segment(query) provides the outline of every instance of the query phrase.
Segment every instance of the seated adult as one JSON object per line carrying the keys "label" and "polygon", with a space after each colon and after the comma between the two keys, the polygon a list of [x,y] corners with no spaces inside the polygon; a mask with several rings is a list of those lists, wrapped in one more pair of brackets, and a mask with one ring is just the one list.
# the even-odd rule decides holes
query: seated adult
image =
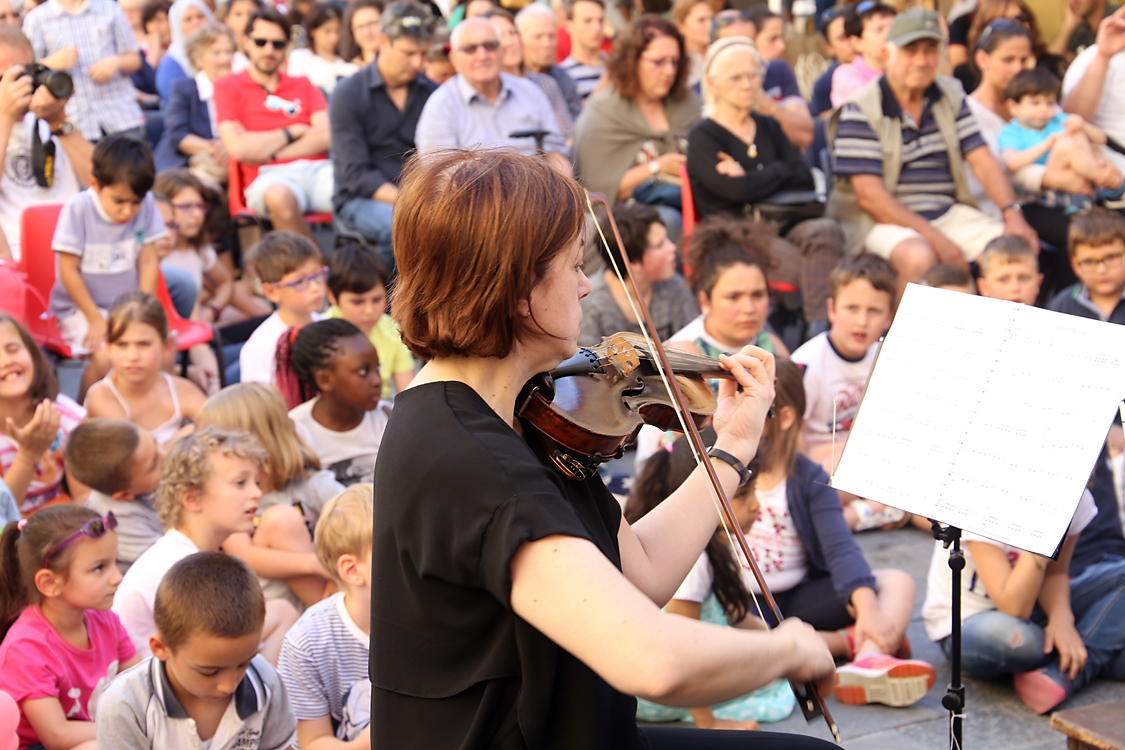
{"label": "seated adult", "polygon": [[417,124],[415,140],[419,153],[450,147],[502,147],[527,155],[535,155],[538,149],[535,138],[511,138],[513,132],[532,130],[546,131],[542,146],[544,159],[561,174],[572,175],[572,167],[566,155],[567,147],[549,101],[541,89],[534,83],[502,72],[500,56],[501,42],[496,27],[488,20],[478,17],[462,21],[452,32],[450,59],[459,73],[434,92],[426,103]]}
{"label": "seated adult", "polygon": [[287,61],[287,73],[292,76],[305,76],[327,95],[332,93],[339,80],[352,75],[359,70],[358,66],[344,59],[339,53],[339,37],[342,15],[337,7],[329,3],[317,3],[302,21],[307,41],[306,48],[292,50]]}
{"label": "seated adult", "polygon": [[611,202],[631,199],[655,207],[674,241],[680,239],[682,224],[679,177],[680,167],[686,163],[685,151],[687,134],[700,117],[700,102],[687,85],[684,39],[672,24],[652,13],[642,16],[619,33],[608,61],[607,74],[611,84],[588,100],[575,132],[575,162],[580,179],[591,192],[604,193]]}
{"label": "seated adult", "polygon": [[568,146],[573,142],[574,122],[571,116],[563,93],[555,79],[545,73],[536,73],[526,67],[521,35],[516,26],[513,14],[505,8],[496,7],[479,16],[488,20],[496,27],[501,39],[501,69],[503,73],[528,80],[538,85],[548,99],[562,135]]}
{"label": "seated adult", "polygon": [[832,81],[835,70],[840,66],[851,62],[858,56],[852,40],[845,31],[846,18],[848,13],[854,12],[855,6],[832,7],[822,15],[823,31],[827,50],[832,59],[829,66],[814,83],[812,94],[809,104],[810,111],[814,117],[821,117],[833,108],[831,100]]}
{"label": "seated adult", "polygon": [[207,162],[204,169],[222,174],[226,173],[228,161],[227,154],[219,137],[215,110],[214,85],[219,78],[230,73],[234,50],[234,38],[227,27],[219,23],[210,23],[196,30],[186,41],[185,49],[193,67],[199,71],[193,76],[174,81],[165,115],[164,132],[153,154],[157,171],[186,166],[190,161],[194,163]]}
{"label": "seated adult", "polygon": [[[980,83],[966,101],[980,128],[980,133],[995,157],[1000,158],[999,136],[1001,129],[1013,118],[1005,92],[1012,79],[1034,59],[1033,39],[1029,31],[1018,21],[997,18],[984,28],[977,39],[971,63],[979,73]],[[1040,195],[1046,190],[1059,191],[1053,202],[1038,200],[1024,203],[1022,209],[1026,219],[1043,240],[1061,249],[1067,246],[1068,213],[1068,194],[1093,194],[1084,180],[1076,180],[1069,170],[1050,169],[1045,165],[1031,164],[1010,175],[1013,184],[1030,194]],[[1001,218],[1000,207],[990,200],[974,176],[968,174],[969,189],[981,210],[997,219]]]}
{"label": "seated adult", "polygon": [[393,276],[395,265],[391,241],[392,218],[403,161],[415,148],[415,131],[424,106],[437,86],[421,74],[434,29],[434,20],[428,8],[420,3],[401,0],[388,5],[380,19],[382,29],[379,52],[374,62],[361,69],[359,73],[340,82],[330,98],[329,115],[332,137],[336,191],[332,201],[337,214],[345,225],[375,244],[389,272]]}
{"label": "seated adult", "polygon": [[341,32],[340,49],[343,58],[359,66],[367,65],[374,60],[378,52],[379,47],[380,17],[385,4],[384,0],[356,0],[347,5],[347,9],[344,14]]}
{"label": "seated adult", "polygon": [[578,346],[596,346],[603,337],[624,331],[641,332],[641,327],[634,313],[624,286],[616,274],[610,253],[623,274],[628,273],[623,264],[628,262],[640,294],[654,322],[657,336],[663,341],[685,326],[699,314],[699,307],[684,280],[676,271],[677,252],[657,212],[646,205],[617,203],[612,212],[624,245],[624,251],[618,247],[609,225],[608,217],[602,219],[602,232],[609,246],[602,243],[599,235],[593,238],[603,262],[602,271],[591,274],[591,292],[581,300],[583,314]]}
{"label": "seated adult", "polygon": [[669,17],[684,38],[688,63],[688,86],[694,86],[701,81],[704,58],[710,43],[710,29],[715,13],[709,0],[676,0],[669,12]]}
{"label": "seated adult", "polygon": [[527,73],[550,77],[558,87],[565,101],[567,112],[572,121],[580,115],[582,108],[582,100],[574,81],[555,61],[557,56],[559,23],[557,15],[548,8],[538,3],[532,3],[527,5],[515,15],[514,22],[517,29],[522,51],[522,65]]}
{"label": "seated adult", "polygon": [[320,91],[307,78],[287,76],[282,70],[291,30],[289,21],[271,6],[251,14],[246,27],[246,49],[251,65],[244,71],[216,81],[214,96],[220,138],[226,151],[238,164],[246,205],[270,220],[276,229],[298,232],[313,237],[303,215],[309,211],[328,212],[332,210],[333,180],[332,165],[327,156],[330,140],[326,101]]}
{"label": "seated adult", "polygon": [[246,25],[250,15],[263,6],[262,0],[229,0],[224,4],[219,6],[218,20],[229,28],[234,35],[236,51],[232,63],[232,72],[239,73],[249,67],[249,62],[244,51]]}
{"label": "seated adult", "polygon": [[1041,38],[1041,34],[1034,13],[1024,0],[983,0],[975,14],[968,33],[967,48],[970,52],[968,60],[954,68],[954,76],[961,81],[966,92],[973,92],[980,85],[980,70],[974,63],[975,51],[979,46],[981,36],[985,28],[998,19],[1008,19],[1028,30],[1032,46],[1032,55],[1030,60],[1036,67],[1045,68],[1061,80],[1066,72],[1068,62],[1066,58],[1048,52]]}
{"label": "seated adult", "polygon": [[1058,31],[1047,48],[1051,53],[1071,58],[1096,43],[1096,31],[1103,19],[1117,12],[1121,7],[1120,3],[1109,0],[1068,0],[1064,6],[1064,17]]}
{"label": "seated adult", "polygon": [[[774,119],[754,111],[760,92],[764,63],[751,41],[743,36],[716,41],[708,53],[703,81],[705,117],[689,133],[687,166],[696,208],[701,217],[722,214],[743,217],[750,207],[784,191],[813,191],[815,186],[810,167]],[[829,289],[828,276],[843,254],[843,239],[839,226],[831,219],[819,218],[786,222],[794,225],[787,240],[775,236],[768,239],[772,256],[779,262],[781,279],[801,287],[806,320],[811,321],[825,318]]]}
{"label": "seated adult", "polygon": [[[966,102],[963,88],[955,79],[936,76],[939,50],[945,38],[938,13],[918,7],[896,17],[888,33],[889,58],[886,74],[859,91],[829,120],[828,140],[835,154],[835,184],[828,204],[828,215],[841,222],[851,253],[865,249],[889,260],[899,274],[899,297],[908,282],[918,282],[928,269],[940,262],[965,266],[979,255],[988,241],[1004,233],[1023,235],[1037,248],[1039,239],[1023,217],[1004,168],[988,149]],[[965,166],[971,169],[988,195],[1002,209],[1003,221],[987,216],[977,208],[965,180]]]}
{"label": "seated adult", "polygon": [[833,108],[841,106],[853,93],[877,78],[885,71],[887,50],[886,41],[887,32],[896,14],[894,8],[879,2],[856,6],[855,11],[847,15],[844,24],[844,30],[856,53],[852,61],[837,67],[832,77],[830,99]]}
{"label": "seated adult", "polygon": [[185,49],[186,38],[199,27],[215,20],[211,9],[201,0],[176,0],[168,12],[168,18],[171,31],[171,43],[166,52],[161,58],[156,69],[156,88],[162,102],[167,103],[170,99],[172,85],[174,81],[195,75],[195,71]]}
{"label": "seated adult", "polygon": [[799,148],[803,149],[811,145],[814,137],[814,124],[806,102],[801,95],[793,69],[783,58],[786,48],[784,37],[784,19],[771,11],[766,4],[753,7],[749,12],[749,18],[757,30],[754,40],[761,55],[767,62],[758,111],[777,120],[789,139]]}
{"label": "seated adult", "polygon": [[[1113,142],[1125,146],[1125,53],[1125,7],[1106,18],[1099,25],[1095,44],[1085,49],[1069,67],[1063,82],[1062,105],[1066,112],[1080,115],[1087,121],[1102,129]],[[1120,169],[1125,169],[1125,156],[1109,150],[1106,155]]]}
{"label": "seated adult", "polygon": [[607,55],[601,50],[605,37],[605,0],[570,0],[566,5],[567,26],[571,42],[570,54],[558,66],[573,80],[575,88],[583,103],[597,89],[605,74]]}

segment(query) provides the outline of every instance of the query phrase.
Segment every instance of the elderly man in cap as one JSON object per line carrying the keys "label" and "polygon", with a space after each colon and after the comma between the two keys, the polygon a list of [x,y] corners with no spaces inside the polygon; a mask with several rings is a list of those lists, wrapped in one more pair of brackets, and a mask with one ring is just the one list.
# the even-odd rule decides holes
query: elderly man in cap
{"label": "elderly man in cap", "polygon": [[[935,75],[939,53],[945,40],[938,14],[919,7],[896,16],[887,34],[889,61],[884,75],[855,92],[831,118],[828,128],[829,147],[835,156],[835,185],[827,212],[844,227],[849,252],[869,251],[889,260],[899,273],[899,297],[908,282],[917,282],[929,268],[941,262],[966,266],[978,257],[987,243],[1003,233],[1023,236],[1038,250],[1038,237],[1024,219],[1005,170],[987,148],[958,80]],[[971,169],[990,198],[1003,208],[1003,222],[987,216],[978,209],[966,184],[965,166]]]}

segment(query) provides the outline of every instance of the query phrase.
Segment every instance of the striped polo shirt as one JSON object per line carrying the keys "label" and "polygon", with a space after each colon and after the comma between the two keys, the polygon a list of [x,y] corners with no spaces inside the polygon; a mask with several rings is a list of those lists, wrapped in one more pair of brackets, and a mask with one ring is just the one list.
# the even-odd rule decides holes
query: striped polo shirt
{"label": "striped polo shirt", "polygon": [[[941,217],[955,202],[956,189],[950,169],[949,153],[938,129],[932,110],[933,106],[943,95],[936,83],[927,90],[920,124],[916,123],[911,115],[902,109],[886,81],[885,75],[877,79],[881,92],[883,117],[901,119],[903,143],[902,167],[898,183],[893,192],[894,197],[908,209],[931,221]],[[842,177],[861,175],[883,176],[883,158],[878,136],[867,118],[855,103],[847,102],[841,112],[835,145],[835,175]],[[975,118],[969,110],[966,99],[961,105],[956,122],[962,157],[985,144]]]}

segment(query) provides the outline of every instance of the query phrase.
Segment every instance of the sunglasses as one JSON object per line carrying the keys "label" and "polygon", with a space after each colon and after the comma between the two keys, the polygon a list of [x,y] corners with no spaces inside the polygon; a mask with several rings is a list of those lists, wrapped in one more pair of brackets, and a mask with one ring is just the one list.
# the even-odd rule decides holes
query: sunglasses
{"label": "sunglasses", "polygon": [[51,558],[67,546],[83,536],[95,539],[102,537],[109,531],[117,528],[117,520],[113,512],[109,510],[103,518],[96,518],[88,521],[76,532],[58,544],[46,557],[43,564],[44,569],[48,568]]}
{"label": "sunglasses", "polygon": [[258,48],[264,48],[268,44],[272,45],[273,49],[277,51],[283,51],[288,45],[288,40],[270,40],[258,38],[251,38],[251,40]]}
{"label": "sunglasses", "polygon": [[329,267],[325,266],[310,274],[288,282],[277,282],[276,286],[288,288],[298,292],[302,292],[306,290],[310,283],[325,284],[329,274]]}
{"label": "sunglasses", "polygon": [[467,55],[472,55],[476,53],[479,47],[490,53],[494,53],[500,49],[500,42],[496,40],[490,40],[484,42],[464,45],[458,48],[458,51]]}

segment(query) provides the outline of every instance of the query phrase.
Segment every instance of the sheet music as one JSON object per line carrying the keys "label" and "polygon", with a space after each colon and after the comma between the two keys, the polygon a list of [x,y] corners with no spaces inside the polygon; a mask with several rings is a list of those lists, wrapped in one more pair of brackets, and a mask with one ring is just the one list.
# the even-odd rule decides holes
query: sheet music
{"label": "sheet music", "polygon": [[911,284],[908,288],[878,357],[833,482],[836,488],[1049,557],[1056,552],[1090,475],[1125,388],[1125,327],[1061,314],[1029,306]]}

